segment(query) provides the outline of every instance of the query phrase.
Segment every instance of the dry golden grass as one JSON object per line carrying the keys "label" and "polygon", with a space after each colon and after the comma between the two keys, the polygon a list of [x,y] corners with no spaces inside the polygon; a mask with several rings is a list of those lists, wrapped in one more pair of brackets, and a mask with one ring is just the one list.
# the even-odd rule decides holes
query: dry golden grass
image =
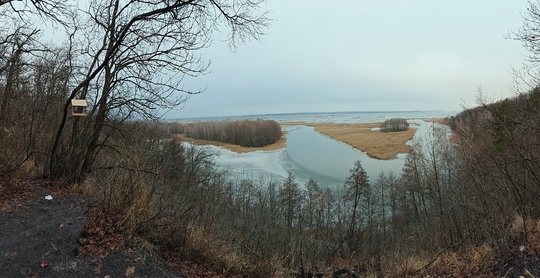
{"label": "dry golden grass", "polygon": [[327,136],[350,145],[355,148],[366,153],[371,157],[379,159],[394,159],[398,153],[406,153],[410,152],[410,147],[405,143],[412,139],[417,130],[413,128],[400,132],[382,132],[372,129],[379,127],[380,123],[339,124],[333,123],[286,123],[282,125],[301,125],[313,126],[315,130]]}
{"label": "dry golden grass", "polygon": [[[520,242],[523,246],[524,250],[521,252],[525,252],[527,254],[536,254],[540,253],[540,219],[531,218],[525,219],[521,216],[516,214],[508,230],[508,235],[516,242]],[[518,248],[518,246],[515,247]]]}
{"label": "dry golden grass", "polygon": [[243,254],[233,246],[233,244],[219,239],[213,235],[196,226],[188,226],[186,230],[186,241],[183,247],[185,252],[190,256],[201,261],[211,263],[216,270],[220,270],[224,273],[242,273],[248,264],[248,261]]}
{"label": "dry golden grass", "polygon": [[181,141],[188,142],[197,145],[211,145],[219,147],[230,150],[237,153],[244,153],[256,151],[271,151],[280,149],[285,148],[286,138],[286,132],[283,132],[281,137],[276,143],[269,145],[261,147],[244,147],[236,145],[229,144],[217,141],[203,140],[199,140],[187,137],[180,134],[175,134],[173,137]]}
{"label": "dry golden grass", "polygon": [[401,254],[391,258],[387,258],[382,264],[383,270],[390,277],[426,277],[430,276],[437,277],[443,277],[447,276],[458,277],[470,276],[470,274],[486,267],[495,257],[495,252],[490,245],[485,244],[479,246],[467,245],[460,247],[457,251],[446,250],[438,255],[432,254]]}
{"label": "dry golden grass", "polygon": [[442,255],[437,264],[434,264],[434,270],[440,269],[438,270],[445,269],[445,268],[449,271],[459,269],[464,272],[469,272],[475,269],[480,269],[485,266],[489,261],[493,260],[495,256],[495,252],[491,246],[487,244],[484,244],[479,246],[466,245],[460,248],[458,252],[450,251],[447,252]]}
{"label": "dry golden grass", "polygon": [[14,174],[14,177],[37,177],[42,176],[44,175],[44,171],[43,166],[39,163],[38,163],[33,159],[27,159],[21,166]]}
{"label": "dry golden grass", "polygon": [[410,276],[425,277],[431,276],[434,277],[468,277],[482,275],[478,272],[489,267],[490,263],[494,261],[496,257],[496,251],[488,244],[483,244],[481,245],[465,245],[460,247],[456,250],[446,250],[440,254],[440,256],[431,264],[427,264],[420,268],[414,268],[405,273],[413,274]]}
{"label": "dry golden grass", "polygon": [[[283,126],[301,125],[312,126],[317,131],[329,137],[347,144],[357,149],[366,153],[371,157],[379,159],[393,159],[400,153],[406,153],[410,152],[410,147],[405,143],[412,139],[417,130],[413,128],[406,131],[398,132],[382,132],[372,129],[380,126],[380,123],[341,124],[333,123],[317,123],[295,122],[282,123]],[[274,144],[262,147],[243,147],[215,141],[192,139],[179,134],[175,135],[177,139],[197,145],[211,145],[230,150],[237,153],[245,153],[259,150],[264,151],[270,151],[285,148],[286,139],[284,131],[279,141]]]}
{"label": "dry golden grass", "polygon": [[395,272],[400,274],[403,273],[403,274],[408,273],[413,273],[418,270],[425,266],[429,263],[429,258],[426,257],[414,256],[411,256],[413,255],[403,258],[396,263],[395,268],[396,266]]}

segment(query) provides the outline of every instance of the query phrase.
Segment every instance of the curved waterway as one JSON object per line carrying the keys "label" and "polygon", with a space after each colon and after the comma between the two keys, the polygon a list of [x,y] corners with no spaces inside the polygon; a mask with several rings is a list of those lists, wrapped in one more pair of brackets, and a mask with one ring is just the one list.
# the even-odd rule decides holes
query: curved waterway
{"label": "curved waterway", "polygon": [[[371,158],[364,153],[348,145],[316,132],[312,127],[304,126],[288,127],[286,148],[275,151],[258,151],[240,154],[213,146],[206,146],[217,154],[216,163],[230,172],[233,178],[244,178],[282,181],[291,170],[295,175],[298,182],[303,184],[309,179],[313,179],[321,186],[333,187],[342,184],[353,166],[355,160],[360,160],[371,181],[374,181],[381,172],[389,173],[391,171],[397,175],[401,173],[406,154],[401,154],[394,160],[380,160]],[[442,118],[456,114],[442,111],[429,111],[397,112],[371,112],[327,113],[289,114],[266,115],[261,118],[277,120],[279,122],[312,122],[345,123],[363,123],[380,122],[390,118],[401,118],[410,119],[411,127],[418,128],[414,139],[428,143],[433,127],[438,125],[427,122],[421,119]]]}
{"label": "curved waterway", "polygon": [[241,154],[215,147],[211,147],[218,155],[215,161],[234,175],[241,178],[277,179],[282,180],[288,175],[289,170],[294,173],[298,182],[303,183],[310,179],[314,180],[320,185],[326,187],[334,187],[343,183],[353,165],[355,160],[360,160],[366,172],[373,182],[381,172],[393,172],[399,176],[404,163],[405,154],[400,154],[397,158],[390,160],[382,160],[371,158],[366,154],[346,144],[325,136],[308,126],[294,126],[288,128],[286,148],[275,151],[259,151]]}
{"label": "curved waterway", "polygon": [[303,169],[308,172],[314,172],[329,179],[342,183],[349,174],[349,170],[353,167],[355,161],[359,159],[371,180],[376,179],[380,172],[392,172],[399,174],[403,166],[405,154],[400,154],[397,158],[390,160],[382,160],[371,158],[367,154],[356,149],[346,144],[323,135],[308,126],[297,126],[288,132],[287,137],[287,145],[285,151],[289,160],[296,164],[298,168]]}

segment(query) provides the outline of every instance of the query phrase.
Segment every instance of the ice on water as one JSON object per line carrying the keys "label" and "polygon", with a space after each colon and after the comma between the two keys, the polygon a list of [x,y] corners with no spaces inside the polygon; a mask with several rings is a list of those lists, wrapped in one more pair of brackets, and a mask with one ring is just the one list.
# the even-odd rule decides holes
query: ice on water
{"label": "ice on water", "polygon": [[[238,177],[246,177],[284,180],[290,171],[295,175],[298,182],[304,184],[309,179],[313,179],[320,185],[324,187],[333,187],[342,184],[355,160],[359,159],[371,180],[376,179],[380,172],[392,172],[399,174],[403,166],[405,155],[400,155],[394,160],[381,160],[370,158],[364,153],[355,149],[350,146],[327,137],[315,131],[311,127],[301,126],[288,127],[288,139],[286,148],[274,151],[257,151],[248,153],[238,154],[228,150],[216,147],[211,147],[217,154],[216,163],[221,167],[229,171],[231,175]],[[455,115],[455,112],[439,111],[423,112],[382,112],[318,113],[288,114],[245,116],[237,118],[256,118],[271,119],[280,122],[316,122],[339,123],[363,123],[380,122],[386,119],[394,118],[417,119],[410,122],[419,126],[418,136],[422,136],[425,132],[426,122],[420,119],[440,118]]]}

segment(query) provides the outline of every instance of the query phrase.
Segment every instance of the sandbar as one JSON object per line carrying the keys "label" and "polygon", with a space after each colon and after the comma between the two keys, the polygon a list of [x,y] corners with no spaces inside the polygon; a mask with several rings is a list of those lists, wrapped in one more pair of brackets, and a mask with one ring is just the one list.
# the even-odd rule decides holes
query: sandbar
{"label": "sandbar", "polygon": [[301,125],[312,126],[316,131],[329,137],[347,144],[365,153],[369,156],[378,159],[386,160],[395,158],[400,153],[409,153],[411,148],[405,143],[412,139],[416,132],[416,128],[409,128],[408,130],[399,132],[381,132],[376,128],[380,127],[381,123],[357,123],[353,124],[337,123],[304,123],[294,122],[292,123],[282,123],[282,125]]}

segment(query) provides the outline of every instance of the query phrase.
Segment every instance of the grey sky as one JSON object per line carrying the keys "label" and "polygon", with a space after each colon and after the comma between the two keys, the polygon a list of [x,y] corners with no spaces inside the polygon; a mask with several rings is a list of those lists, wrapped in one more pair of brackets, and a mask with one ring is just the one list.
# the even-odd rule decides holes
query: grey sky
{"label": "grey sky", "polygon": [[192,96],[181,110],[168,112],[167,118],[173,118],[297,112],[413,110],[460,110],[463,106],[474,106],[479,86],[488,95],[497,98],[512,96],[510,67],[519,68],[524,61],[525,51],[519,42],[504,38],[509,32],[517,30],[522,24],[521,14],[526,10],[526,1],[506,0],[463,0],[445,1],[423,0],[400,1],[396,0],[373,1],[353,0],[328,1],[316,0],[269,0],[267,4],[272,21],[261,41],[252,41],[240,46],[234,54],[217,37],[211,47],[202,51],[203,58],[211,61],[210,74],[194,79],[186,80],[186,88],[208,88],[204,93]]}

